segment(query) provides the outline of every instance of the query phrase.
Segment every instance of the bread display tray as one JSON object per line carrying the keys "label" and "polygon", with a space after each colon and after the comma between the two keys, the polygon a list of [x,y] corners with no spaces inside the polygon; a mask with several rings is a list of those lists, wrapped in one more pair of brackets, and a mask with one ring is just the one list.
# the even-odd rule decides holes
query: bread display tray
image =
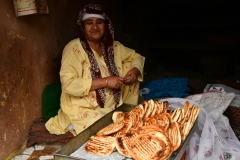
{"label": "bread display tray", "polygon": [[[55,151],[53,155],[55,160],[87,160],[83,158],[77,158],[70,155],[75,152],[77,150],[88,141],[90,137],[94,135],[101,129],[107,126],[112,123],[112,116],[113,112],[118,111],[127,112],[131,110],[135,106],[127,104],[124,104],[119,107],[111,112],[107,114],[103,117],[94,123],[85,130],[79,134],[70,141],[65,145],[56,151]],[[172,153],[172,154],[169,158],[169,160],[177,160],[181,159],[182,156],[197,126],[197,118],[193,126],[190,131],[184,142],[183,142],[179,148],[179,149]]]}

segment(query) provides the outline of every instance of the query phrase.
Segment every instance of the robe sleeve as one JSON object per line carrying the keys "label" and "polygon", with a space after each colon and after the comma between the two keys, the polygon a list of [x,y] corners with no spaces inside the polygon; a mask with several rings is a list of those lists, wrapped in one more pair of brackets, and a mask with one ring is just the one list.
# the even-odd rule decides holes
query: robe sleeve
{"label": "robe sleeve", "polygon": [[131,62],[132,69],[133,68],[135,67],[138,68],[141,74],[139,75],[138,80],[139,82],[143,81],[143,70],[145,61],[145,57],[141,56],[140,54],[135,52],[135,50],[131,49],[127,47],[126,47],[119,42],[117,41],[114,42],[115,49],[117,52],[115,53],[119,54],[121,54],[117,56],[121,57],[122,63],[129,62]]}
{"label": "robe sleeve", "polygon": [[86,70],[88,70],[87,62],[88,60],[84,51],[79,41],[79,39],[75,39],[68,43],[64,49],[61,64],[60,74],[60,78],[62,85],[62,90],[65,92],[74,96],[79,96],[81,97],[88,96],[92,82],[92,79],[90,75],[86,76],[83,76],[85,71],[86,72],[90,72]]}

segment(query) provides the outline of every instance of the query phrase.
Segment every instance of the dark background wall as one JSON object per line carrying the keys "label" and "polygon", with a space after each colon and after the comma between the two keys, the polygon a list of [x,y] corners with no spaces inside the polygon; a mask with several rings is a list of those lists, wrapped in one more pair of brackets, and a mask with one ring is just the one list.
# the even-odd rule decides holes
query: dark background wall
{"label": "dark background wall", "polygon": [[[239,29],[240,25],[238,13],[239,1],[221,1],[217,0],[211,1],[176,1],[172,0],[168,1],[138,0],[116,0],[112,1],[108,0],[98,0],[97,3],[102,4],[107,11],[114,24],[115,30],[115,39],[132,48],[146,57],[145,72],[145,77],[144,82],[151,80],[158,77],[177,76],[185,76],[189,78],[191,84],[195,89],[195,93],[201,92],[206,83],[213,83],[219,80],[235,81],[236,67],[240,62],[240,58],[235,55],[239,55],[240,33]],[[0,0],[0,108],[0,159],[4,158],[26,144],[28,129],[35,119],[41,117],[41,95],[45,86],[51,83],[59,81],[59,73],[62,49],[71,39],[77,35],[76,28],[76,20],[80,9],[86,4],[94,1],[74,0],[70,1],[64,0],[50,0],[48,3],[50,13],[45,15],[39,14],[16,17],[14,12],[13,1],[8,1]]]}
{"label": "dark background wall", "polygon": [[[134,48],[140,51],[146,58],[145,73],[145,82],[158,77],[175,76],[184,76],[188,77],[191,85],[194,86],[196,93],[202,92],[207,83],[227,82],[236,82],[237,71],[236,70],[237,66],[240,66],[240,19],[238,7],[239,1],[233,1],[221,0],[223,1],[214,0],[206,1],[208,0],[191,1],[187,0],[181,1],[172,0],[168,1],[138,0],[133,0],[130,2],[126,0],[122,0],[123,4],[123,18],[126,23],[122,27],[123,33],[127,32],[126,37],[129,37],[129,44]],[[238,68],[238,75],[240,72]]]}

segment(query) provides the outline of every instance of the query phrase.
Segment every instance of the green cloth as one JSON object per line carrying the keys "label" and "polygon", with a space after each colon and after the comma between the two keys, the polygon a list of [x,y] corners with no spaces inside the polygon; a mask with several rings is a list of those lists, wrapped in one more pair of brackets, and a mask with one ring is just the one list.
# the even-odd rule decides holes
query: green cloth
{"label": "green cloth", "polygon": [[42,114],[45,121],[46,122],[52,117],[56,116],[60,108],[60,104],[61,88],[61,83],[59,82],[55,82],[57,83],[53,83],[46,86],[42,94]]}

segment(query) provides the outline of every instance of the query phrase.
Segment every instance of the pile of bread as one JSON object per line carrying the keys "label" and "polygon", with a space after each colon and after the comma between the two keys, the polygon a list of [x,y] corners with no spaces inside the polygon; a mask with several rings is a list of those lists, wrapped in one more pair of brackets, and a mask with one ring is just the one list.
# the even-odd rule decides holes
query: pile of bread
{"label": "pile of bread", "polygon": [[112,116],[113,123],[98,131],[96,135],[90,137],[86,144],[85,149],[87,152],[98,155],[110,155],[113,151],[117,150],[121,154],[127,157],[135,158],[133,159],[137,160],[162,160],[167,159],[171,156],[172,152],[176,151],[181,145],[190,131],[200,111],[200,107],[195,105],[191,107],[189,101],[186,101],[182,107],[174,110],[169,110],[169,101],[155,101],[151,99],[140,104],[134,107],[131,111],[127,112],[115,111]]}

